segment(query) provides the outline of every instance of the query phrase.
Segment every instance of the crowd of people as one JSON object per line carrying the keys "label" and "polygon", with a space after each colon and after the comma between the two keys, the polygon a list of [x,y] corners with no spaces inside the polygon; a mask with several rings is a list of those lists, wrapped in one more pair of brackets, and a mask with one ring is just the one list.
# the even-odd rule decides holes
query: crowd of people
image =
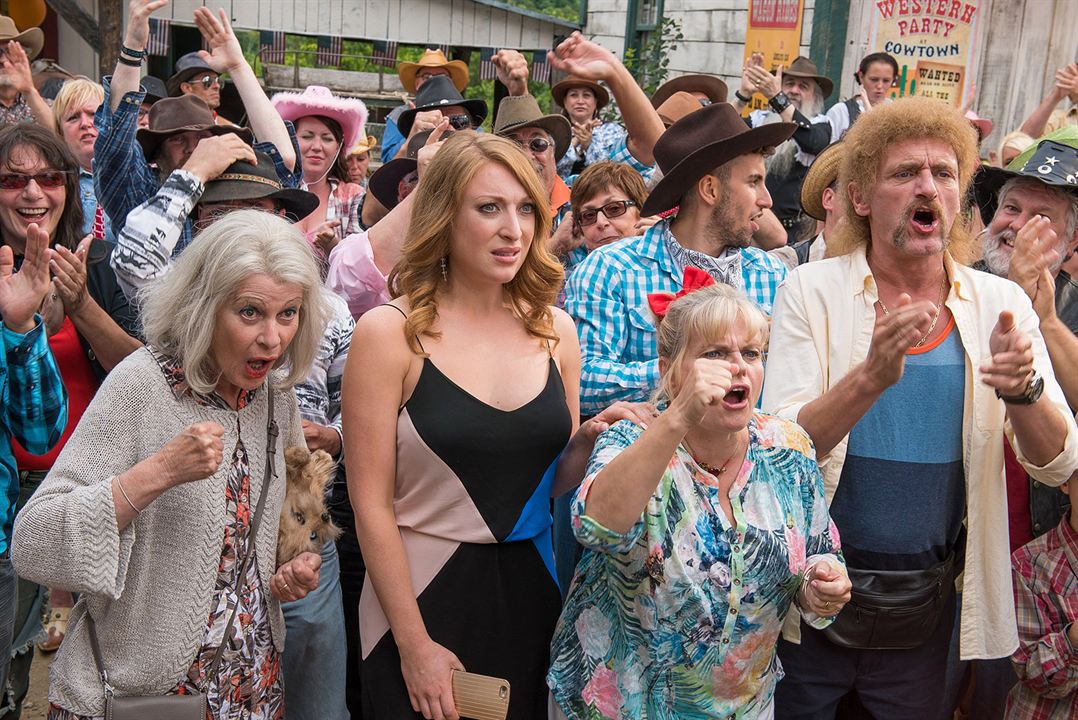
{"label": "crowd of people", "polygon": [[[546,111],[529,91],[529,64],[517,50],[501,49],[491,59],[508,94],[496,107],[470,96],[468,65],[433,49],[397,69],[413,99],[390,112],[381,138],[368,134],[366,105],[320,86],[266,96],[223,11],[194,10],[205,50],[180,57],[167,80],[143,76],[150,15],[168,0],[132,0],[114,74],[69,80],[45,98],[29,74],[43,37],[0,16],[0,369],[8,444],[1,448],[0,713],[20,714],[35,648],[55,654],[49,680],[49,720],[173,717],[243,720],[453,719],[491,705],[508,718],[1052,719],[1078,717],[1078,425],[1078,64],[1059,69],[1049,96],[995,148],[983,147],[992,121],[925,97],[896,98],[897,61],[883,52],[866,55],[857,71],[858,94],[827,107],[836,85],[805,56],[774,70],[752,54],[734,93],[713,75],[680,75],[648,96],[614,54],[574,32],[551,52],[553,107]],[[222,83],[235,84],[244,117],[220,114]],[[758,92],[768,108],[746,112]]]}

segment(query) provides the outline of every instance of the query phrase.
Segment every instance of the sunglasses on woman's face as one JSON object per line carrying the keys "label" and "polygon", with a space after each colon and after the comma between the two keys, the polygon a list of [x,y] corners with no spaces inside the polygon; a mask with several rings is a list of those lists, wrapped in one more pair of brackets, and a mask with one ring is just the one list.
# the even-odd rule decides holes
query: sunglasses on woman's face
{"label": "sunglasses on woman's face", "polygon": [[627,211],[629,207],[633,207],[637,205],[634,201],[628,200],[621,200],[608,203],[599,208],[594,209],[584,210],[576,214],[575,218],[577,225],[584,227],[592,225],[596,223],[600,212],[608,219],[612,219],[624,215]]}
{"label": "sunglasses on woman's face", "polygon": [[543,154],[548,149],[554,146],[554,142],[543,138],[537,137],[532,138],[526,141],[522,141],[514,137],[509,138],[523,149],[528,150],[535,154]]}
{"label": "sunglasses on woman's face", "polygon": [[7,190],[23,190],[33,179],[41,188],[57,188],[64,185],[67,173],[62,171],[47,171],[32,175],[17,173],[0,173],[0,189]]}

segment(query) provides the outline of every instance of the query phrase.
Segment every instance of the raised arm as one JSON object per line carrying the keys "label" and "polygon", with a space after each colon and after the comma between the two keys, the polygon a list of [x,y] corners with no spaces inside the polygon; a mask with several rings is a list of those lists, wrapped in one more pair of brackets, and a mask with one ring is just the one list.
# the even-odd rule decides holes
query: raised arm
{"label": "raised arm", "polygon": [[260,85],[251,67],[247,62],[225,11],[221,9],[218,16],[206,7],[200,7],[195,10],[194,19],[207,44],[209,51],[200,51],[200,55],[209,66],[220,74],[227,73],[235,85],[246,110],[249,124],[258,141],[271,143],[276,146],[285,165],[290,171],[296,167],[297,158],[286,126]]}
{"label": "raised arm", "polygon": [[12,41],[7,44],[6,53],[0,61],[0,66],[5,76],[10,79],[15,90],[19,92],[23,100],[30,109],[36,123],[53,132],[57,130],[51,109],[38,92],[34,83],[28,57],[25,50],[19,42]]}
{"label": "raised arm", "polygon": [[649,99],[628,70],[611,51],[586,39],[578,32],[574,33],[548,54],[552,67],[577,77],[605,82],[610,89],[621,113],[628,136],[627,145],[633,157],[645,165],[654,165],[653,151],[655,143],[665,128]]}
{"label": "raised arm", "polygon": [[1046,127],[1051,115],[1060,102],[1067,97],[1069,92],[1078,92],[1078,64],[1072,63],[1056,71],[1055,81],[1046,97],[1042,101],[1025,120],[1019,130],[1036,139],[1044,135]]}

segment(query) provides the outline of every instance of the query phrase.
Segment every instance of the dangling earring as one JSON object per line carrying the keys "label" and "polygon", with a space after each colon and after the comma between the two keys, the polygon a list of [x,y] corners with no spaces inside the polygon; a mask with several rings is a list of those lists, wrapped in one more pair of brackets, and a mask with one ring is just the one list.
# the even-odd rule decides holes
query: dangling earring
{"label": "dangling earring", "polygon": [[447,269],[447,261],[445,256],[443,256],[440,261],[440,265],[442,277],[444,282],[448,282]]}

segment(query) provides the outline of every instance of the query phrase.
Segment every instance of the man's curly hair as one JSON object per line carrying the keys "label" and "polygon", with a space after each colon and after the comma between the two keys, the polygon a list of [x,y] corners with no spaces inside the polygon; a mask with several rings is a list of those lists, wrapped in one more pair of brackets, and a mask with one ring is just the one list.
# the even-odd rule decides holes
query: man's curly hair
{"label": "man's curly hair", "polygon": [[[979,165],[976,131],[958,110],[940,101],[921,97],[909,97],[879,106],[860,116],[845,136],[846,154],[839,171],[838,186],[845,218],[834,239],[828,238],[828,256],[845,255],[859,247],[872,244],[868,218],[859,216],[854,209],[848,193],[850,185],[860,189],[862,196],[869,197],[877,181],[878,171],[890,145],[907,140],[925,138],[941,140],[955,151],[959,172],[959,189],[963,210],[967,207],[970,182]],[[974,255],[974,239],[962,224],[960,211],[950,229],[948,250],[957,262],[969,263]]]}

